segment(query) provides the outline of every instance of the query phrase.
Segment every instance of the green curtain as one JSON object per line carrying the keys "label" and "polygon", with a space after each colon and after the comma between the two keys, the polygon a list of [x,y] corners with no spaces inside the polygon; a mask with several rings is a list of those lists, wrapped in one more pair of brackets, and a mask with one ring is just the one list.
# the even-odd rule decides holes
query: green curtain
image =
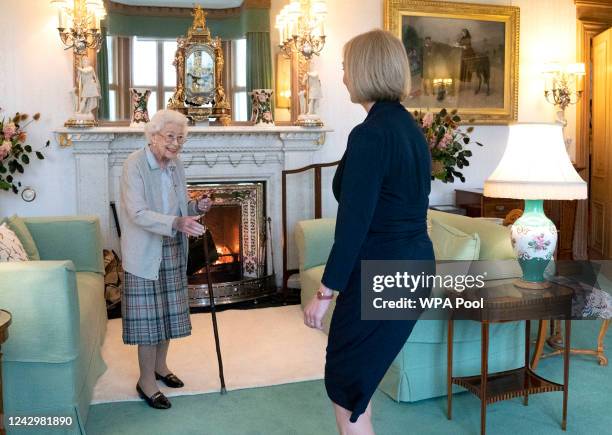
{"label": "green curtain", "polygon": [[[273,88],[272,63],[270,41],[270,36],[269,32],[249,32],[246,34],[247,74],[246,81],[247,92],[257,89],[269,89]],[[250,95],[247,98],[247,113],[250,118],[251,112],[251,104]]]}
{"label": "green curtain", "polygon": [[108,56],[107,38],[106,40],[107,31],[106,27],[101,27],[102,41],[100,50],[97,56],[97,75],[100,86],[101,93],[101,97],[99,101],[98,114],[98,119],[109,119],[110,115],[109,96]]}

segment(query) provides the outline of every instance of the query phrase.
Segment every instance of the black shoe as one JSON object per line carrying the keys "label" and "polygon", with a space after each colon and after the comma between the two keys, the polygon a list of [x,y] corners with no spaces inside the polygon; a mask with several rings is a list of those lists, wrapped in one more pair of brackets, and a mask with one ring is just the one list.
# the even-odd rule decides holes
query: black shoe
{"label": "black shoe", "polygon": [[156,380],[160,380],[167,386],[171,388],[181,388],[185,385],[184,384],[179,378],[172,373],[170,373],[166,376],[162,376],[156,372],[155,373]]}
{"label": "black shoe", "polygon": [[137,382],[136,389],[140,398],[146,401],[149,406],[156,409],[168,409],[171,407],[171,403],[164,394],[159,391],[155,393],[150,397],[146,396],[146,395],[141,388]]}

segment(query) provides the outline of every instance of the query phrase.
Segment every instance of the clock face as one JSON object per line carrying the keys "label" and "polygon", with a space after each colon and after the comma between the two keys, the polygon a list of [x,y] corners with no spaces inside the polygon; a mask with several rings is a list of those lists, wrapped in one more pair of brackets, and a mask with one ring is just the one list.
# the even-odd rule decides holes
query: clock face
{"label": "clock face", "polygon": [[187,100],[194,102],[201,100],[203,102],[195,104],[203,104],[208,103],[214,99],[215,85],[215,69],[214,52],[207,46],[195,47],[191,52],[187,53],[187,57],[185,71],[185,79],[186,93]]}
{"label": "clock face", "polygon": [[24,188],[21,194],[22,199],[27,202],[32,202],[36,197],[36,193],[31,187],[27,187],[25,188]]}

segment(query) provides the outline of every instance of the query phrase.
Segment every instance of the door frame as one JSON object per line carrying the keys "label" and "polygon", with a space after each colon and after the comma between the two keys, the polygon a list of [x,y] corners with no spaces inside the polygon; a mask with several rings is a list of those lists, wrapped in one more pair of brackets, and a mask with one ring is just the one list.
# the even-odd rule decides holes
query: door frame
{"label": "door frame", "polygon": [[[607,0],[574,0],[576,6],[577,28],[577,42],[576,51],[578,61],[585,63],[586,80],[584,80],[583,97],[577,104],[576,111],[576,147],[575,166],[581,176],[585,181],[590,182],[590,174],[589,159],[591,143],[589,126],[591,117],[591,111],[590,98],[592,90],[591,82],[592,58],[591,54],[592,40],[598,34],[612,27],[612,4]],[[578,259],[586,259],[588,250],[589,200],[578,200],[576,216],[574,243],[574,256]]]}

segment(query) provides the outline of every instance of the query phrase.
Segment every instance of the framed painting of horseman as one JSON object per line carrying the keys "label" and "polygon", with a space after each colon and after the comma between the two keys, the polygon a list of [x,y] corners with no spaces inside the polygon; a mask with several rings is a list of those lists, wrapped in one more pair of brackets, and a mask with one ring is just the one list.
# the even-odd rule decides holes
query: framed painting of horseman
{"label": "framed painting of horseman", "polygon": [[408,96],[403,103],[410,110],[458,109],[463,119],[472,124],[504,124],[517,119],[518,103],[519,23],[520,19],[518,7],[420,0],[385,0],[384,15],[384,27],[399,37],[404,43],[410,64],[411,76],[411,88]]}

